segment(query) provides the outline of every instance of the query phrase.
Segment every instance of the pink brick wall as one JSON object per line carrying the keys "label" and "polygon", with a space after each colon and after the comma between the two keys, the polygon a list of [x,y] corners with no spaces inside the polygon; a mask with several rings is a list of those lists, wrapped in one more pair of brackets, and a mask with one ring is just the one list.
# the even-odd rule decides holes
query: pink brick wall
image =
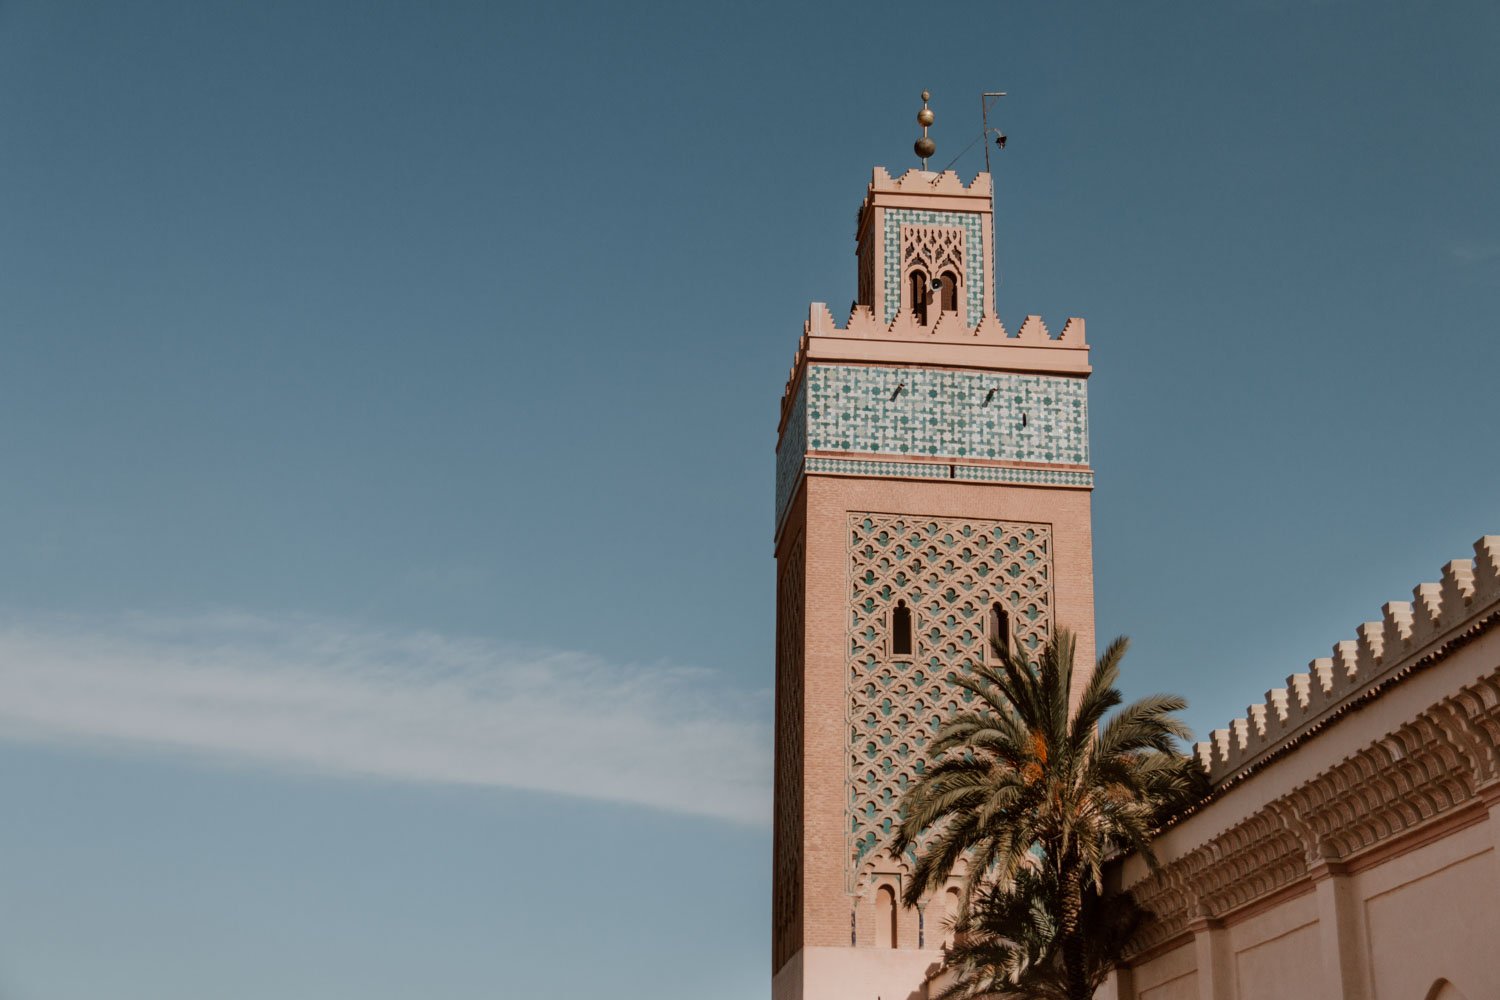
{"label": "pink brick wall", "polygon": [[[1053,526],[1055,620],[1079,634],[1081,660],[1092,660],[1094,643],[1090,509],[1090,494],[1083,490],[986,484],[810,476],[783,532],[782,552],[791,550],[787,540],[805,536],[804,679],[804,719],[802,748],[802,943],[808,946],[849,946],[850,911],[855,902],[846,890],[847,714],[847,631],[850,597],[847,519],[851,512],[901,513],[915,516],[1030,521]],[[906,912],[900,926],[902,948],[916,946],[916,913]],[[927,926],[929,946],[941,939],[940,905],[933,908]],[[860,907],[873,917],[873,905],[863,900]],[[777,959],[783,963],[791,954],[777,948]]]}

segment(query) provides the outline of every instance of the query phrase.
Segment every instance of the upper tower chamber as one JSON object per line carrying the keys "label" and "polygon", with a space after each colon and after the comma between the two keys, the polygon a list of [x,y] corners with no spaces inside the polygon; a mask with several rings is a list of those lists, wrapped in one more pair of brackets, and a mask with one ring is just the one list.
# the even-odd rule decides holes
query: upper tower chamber
{"label": "upper tower chamber", "polygon": [[973,329],[985,314],[994,311],[993,258],[989,235],[993,230],[990,176],[982,173],[966,187],[954,173],[932,174],[913,171],[894,181],[883,168],[876,168],[858,219],[856,234],[859,278],[857,303],[873,307],[873,314],[889,325],[904,311],[911,314],[917,326],[933,327],[946,312],[950,321]]}
{"label": "upper tower chamber", "polygon": [[988,656],[990,639],[1035,650],[1061,625],[1077,633],[1080,664],[1094,655],[1087,380],[1091,370],[1082,319],[1069,319],[1055,337],[1036,315],[1009,333],[996,316],[991,178],[983,173],[965,185],[955,173],[912,170],[897,178],[876,167],[860,208],[856,231],[858,299],[842,327],[822,302],[811,305],[780,406],[775,509],[777,580],[776,669],[777,698],[773,918],[773,993],[777,1000],[920,997],[940,952],[954,899],[945,889],[912,910],[899,904],[913,857],[894,855],[887,846],[900,819],[901,797],[927,766],[924,747],[940,723],[964,701],[952,679]]}
{"label": "upper tower chamber", "polygon": [[[845,326],[839,327],[825,303],[813,303],[783,397],[778,447],[776,516],[778,537],[790,501],[805,472],[839,472],[1090,487],[1086,379],[1090,371],[1083,319],[1071,318],[1054,337],[1038,316],[1027,316],[1013,335],[994,314],[992,180],[984,173],[965,186],[956,174],[910,171],[896,180],[877,166],[857,218],[858,297]],[[857,460],[881,455],[880,464]]]}

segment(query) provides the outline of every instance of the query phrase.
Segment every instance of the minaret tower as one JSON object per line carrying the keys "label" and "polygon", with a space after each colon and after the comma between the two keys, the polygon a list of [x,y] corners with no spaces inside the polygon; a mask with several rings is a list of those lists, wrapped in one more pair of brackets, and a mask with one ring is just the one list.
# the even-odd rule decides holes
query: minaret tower
{"label": "minaret tower", "polygon": [[[911,170],[897,178],[876,167],[860,208],[855,232],[859,295],[845,326],[838,326],[824,303],[812,304],[781,403],[775,511],[777,576],[775,821],[773,875],[773,997],[777,1000],[901,1000],[924,994],[927,971],[939,961],[957,891],[945,888],[914,910],[899,903],[912,860],[888,851],[903,793],[923,771],[925,745],[939,722],[963,701],[950,679],[988,655],[990,637],[1035,650],[1061,625],[1077,633],[1080,665],[1094,648],[1087,394],[1089,359],[1082,319],[1069,319],[1055,337],[1035,315],[1008,334],[995,306],[991,176],[983,172],[966,186],[955,173]],[[926,133],[934,118],[925,92],[916,152],[923,162],[936,151]]]}

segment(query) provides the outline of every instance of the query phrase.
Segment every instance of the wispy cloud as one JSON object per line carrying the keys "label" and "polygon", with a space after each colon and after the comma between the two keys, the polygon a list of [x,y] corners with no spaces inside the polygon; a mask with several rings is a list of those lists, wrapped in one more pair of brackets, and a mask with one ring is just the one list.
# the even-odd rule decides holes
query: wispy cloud
{"label": "wispy cloud", "polygon": [[1462,264],[1482,264],[1500,258],[1500,241],[1492,240],[1467,240],[1451,243],[1448,248],[1451,256]]}
{"label": "wispy cloud", "polygon": [[56,621],[44,627],[0,624],[0,739],[97,745],[112,750],[151,747],[288,768],[412,781],[510,787],[630,803],[753,824],[766,823],[769,813],[769,728],[759,707],[747,709],[704,670],[611,664],[589,655],[419,633],[390,632],[321,621],[226,614],[170,619],[157,617]]}

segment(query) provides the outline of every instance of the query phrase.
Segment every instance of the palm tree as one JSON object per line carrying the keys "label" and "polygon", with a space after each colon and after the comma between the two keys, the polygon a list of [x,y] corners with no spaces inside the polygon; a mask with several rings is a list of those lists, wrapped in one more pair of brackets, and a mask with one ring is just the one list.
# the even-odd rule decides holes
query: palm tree
{"label": "palm tree", "polygon": [[[1120,940],[1110,956],[1090,944],[1086,926],[1100,918],[1103,864],[1110,856],[1133,849],[1155,867],[1150,837],[1167,813],[1202,793],[1202,769],[1178,751],[1176,740],[1191,734],[1173,714],[1187,707],[1183,698],[1151,695],[1104,716],[1124,700],[1116,686],[1128,639],[1112,641],[1085,682],[1074,705],[1069,702],[1075,639],[1061,628],[1036,659],[996,644],[997,664],[978,665],[955,681],[974,696],[973,707],[943,724],[928,751],[933,763],[904,799],[904,819],[895,839],[896,852],[916,848],[916,863],[904,897],[909,906],[946,881],[962,861],[966,866],[957,919],[958,930],[973,930],[972,947],[1000,948],[1008,958],[994,967],[1007,982],[1037,981],[1029,988],[1069,999],[1086,1000],[1119,955]],[[1006,929],[1042,928],[1046,931],[1007,937]],[[973,950],[970,965],[982,956]]]}
{"label": "palm tree", "polygon": [[[1023,867],[1008,890],[992,883],[983,887],[955,941],[945,949],[944,977],[937,982],[936,1000],[972,1000],[983,997],[1021,996],[1031,1000],[1069,1000],[1071,995],[1058,934],[1059,886],[1054,870],[1030,865]],[[1111,969],[1146,915],[1128,894],[1106,895],[1087,883],[1082,888],[1078,933],[1084,945],[1084,967],[1091,997]]]}

